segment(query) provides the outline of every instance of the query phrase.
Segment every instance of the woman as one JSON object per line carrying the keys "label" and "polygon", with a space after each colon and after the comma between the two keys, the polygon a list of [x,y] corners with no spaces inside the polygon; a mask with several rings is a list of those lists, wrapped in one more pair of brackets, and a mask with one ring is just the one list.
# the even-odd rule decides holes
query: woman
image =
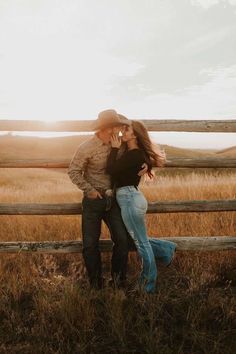
{"label": "woman", "polygon": [[138,173],[144,162],[148,167],[147,173],[149,177],[153,176],[151,169],[155,166],[162,167],[165,161],[165,154],[155,151],[149,137],[147,130],[141,121],[131,121],[131,125],[126,127],[123,133],[122,141],[126,143],[126,150],[122,156],[117,160],[117,155],[121,144],[121,140],[117,135],[113,135],[111,139],[112,149],[107,161],[107,171],[111,176],[116,189],[116,198],[121,210],[122,218],[127,229],[134,241],[138,252],[142,260],[142,270],[140,278],[140,286],[148,293],[155,293],[157,274],[157,270],[155,258],[162,261],[167,265],[171,263],[177,245],[173,242],[148,238],[145,223],[145,216],[147,209],[147,201],[142,193],[138,188],[140,180]]}

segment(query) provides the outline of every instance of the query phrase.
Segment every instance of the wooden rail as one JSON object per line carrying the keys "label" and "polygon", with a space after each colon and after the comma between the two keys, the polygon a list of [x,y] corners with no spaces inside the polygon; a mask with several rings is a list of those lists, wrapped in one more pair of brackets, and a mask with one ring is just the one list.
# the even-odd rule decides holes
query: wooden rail
{"label": "wooden rail", "polygon": [[[182,120],[170,119],[166,120],[156,119],[139,119],[144,122],[146,126],[149,131],[164,131],[199,132],[236,132],[236,120]],[[66,132],[88,132],[93,130],[92,128],[93,120],[81,120],[63,121],[49,122],[39,121],[17,120],[0,120],[0,131],[43,131]]]}
{"label": "wooden rail", "polygon": [[[51,241],[37,242],[33,242],[0,242],[0,253],[29,253],[33,252],[42,253],[82,253],[82,241]],[[161,237],[158,239],[163,239],[175,242],[177,245],[177,250],[186,251],[208,251],[231,250],[236,250],[236,237],[226,236],[214,236],[212,237]],[[111,240],[100,240],[99,242],[100,250],[103,252],[111,252],[113,244]],[[131,248],[130,251],[135,251],[135,248]]]}
{"label": "wooden rail", "polygon": [[[231,200],[196,200],[174,201],[158,201],[148,204],[148,214],[154,213],[165,213],[188,212],[203,212],[236,211],[236,199]],[[0,215],[78,215],[82,213],[81,203],[59,203],[55,204],[37,203],[0,203]]]}
{"label": "wooden rail", "polygon": [[[206,158],[178,158],[174,157],[172,158],[168,158],[167,163],[166,161],[165,167],[194,168],[236,168],[236,158],[210,158],[212,157]],[[68,168],[70,160],[63,160],[41,159],[36,159],[32,160],[16,160],[0,161],[0,168]]]}

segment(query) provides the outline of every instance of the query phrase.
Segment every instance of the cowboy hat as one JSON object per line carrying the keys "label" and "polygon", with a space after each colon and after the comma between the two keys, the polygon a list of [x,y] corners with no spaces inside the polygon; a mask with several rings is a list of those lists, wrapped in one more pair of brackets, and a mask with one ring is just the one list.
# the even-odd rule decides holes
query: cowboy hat
{"label": "cowboy hat", "polygon": [[108,109],[103,111],[98,114],[98,118],[93,122],[92,127],[93,130],[100,130],[116,126],[121,125],[131,125],[131,123],[126,117],[122,115],[117,113],[116,111],[112,109]]}

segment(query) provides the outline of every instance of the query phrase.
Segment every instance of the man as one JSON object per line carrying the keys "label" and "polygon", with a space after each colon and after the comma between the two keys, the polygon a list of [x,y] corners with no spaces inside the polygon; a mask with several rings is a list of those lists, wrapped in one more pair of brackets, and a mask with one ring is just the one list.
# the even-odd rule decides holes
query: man
{"label": "man", "polygon": [[69,176],[73,183],[77,185],[79,189],[83,190],[84,194],[82,202],[82,224],[83,256],[91,287],[99,289],[103,287],[103,283],[101,261],[101,257],[99,249],[99,240],[101,232],[102,219],[108,227],[114,244],[111,263],[112,263],[111,275],[115,284],[122,286],[125,282],[126,278],[128,254],[129,242],[130,237],[127,232],[122,219],[119,206],[111,192],[111,181],[110,176],[105,172],[106,168],[107,158],[111,148],[110,139],[112,134],[116,134],[130,124],[127,118],[119,114],[114,110],[107,110],[99,113],[98,117],[93,127],[96,132],[90,139],[80,145],[70,164],[68,172]]}

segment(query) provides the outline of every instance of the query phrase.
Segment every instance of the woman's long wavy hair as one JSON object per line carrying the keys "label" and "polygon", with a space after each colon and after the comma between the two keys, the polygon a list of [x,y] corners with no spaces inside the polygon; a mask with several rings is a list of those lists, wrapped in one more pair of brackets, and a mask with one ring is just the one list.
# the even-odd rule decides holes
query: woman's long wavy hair
{"label": "woman's long wavy hair", "polygon": [[146,162],[148,166],[148,170],[147,173],[150,178],[153,178],[152,167],[163,167],[166,161],[166,157],[165,152],[151,142],[148,132],[144,124],[141,121],[131,120],[134,133],[137,139],[137,143],[139,147],[144,153]]}

